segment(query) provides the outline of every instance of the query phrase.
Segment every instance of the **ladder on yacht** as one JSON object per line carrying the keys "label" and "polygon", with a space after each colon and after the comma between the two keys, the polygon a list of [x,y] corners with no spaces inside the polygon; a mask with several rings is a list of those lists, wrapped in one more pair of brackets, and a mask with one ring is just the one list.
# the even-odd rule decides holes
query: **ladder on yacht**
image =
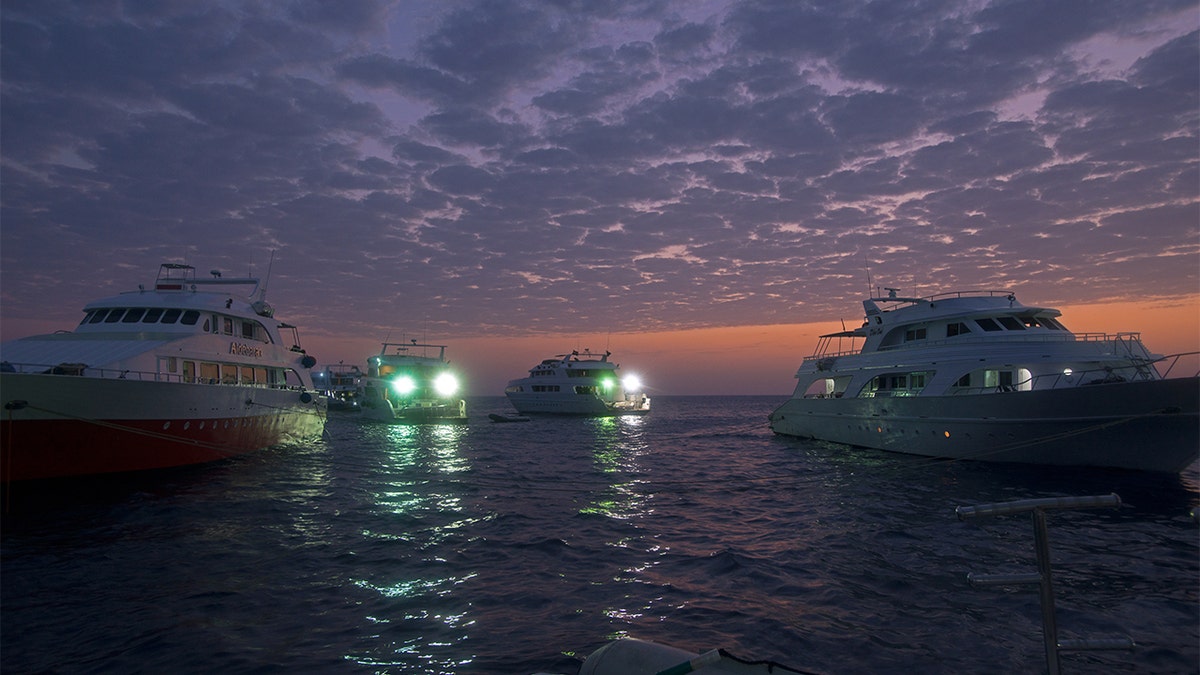
{"label": "ladder on yacht", "polygon": [[1049,675],[1059,675],[1061,671],[1060,652],[1069,651],[1131,649],[1136,645],[1130,637],[1094,639],[1059,640],[1058,636],[1049,546],[1045,512],[1054,509],[1116,508],[1121,505],[1120,497],[1115,494],[1092,496],[1030,499],[999,503],[956,507],[956,514],[960,520],[978,517],[1010,515],[1028,512],[1032,514],[1034,530],[1037,572],[1027,573],[981,575],[972,573],[967,576],[972,586],[1039,585],[1045,655]]}

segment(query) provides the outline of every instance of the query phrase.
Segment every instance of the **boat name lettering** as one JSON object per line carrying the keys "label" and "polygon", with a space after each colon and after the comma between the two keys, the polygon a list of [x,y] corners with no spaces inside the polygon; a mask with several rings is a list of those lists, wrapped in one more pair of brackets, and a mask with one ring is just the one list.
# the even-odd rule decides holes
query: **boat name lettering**
{"label": "boat name lettering", "polygon": [[246,357],[250,357],[261,358],[263,355],[263,350],[260,348],[237,342],[231,342],[229,352],[231,354]]}

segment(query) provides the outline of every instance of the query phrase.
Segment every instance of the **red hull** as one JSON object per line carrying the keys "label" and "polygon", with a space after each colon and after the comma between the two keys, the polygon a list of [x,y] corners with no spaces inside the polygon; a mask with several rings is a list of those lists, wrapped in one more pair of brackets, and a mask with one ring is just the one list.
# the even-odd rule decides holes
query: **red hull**
{"label": "red hull", "polygon": [[160,420],[103,420],[86,421],[58,419],[48,420],[0,420],[0,482],[125,472],[175,467],[216,461],[295,439],[319,435],[324,419],[306,410],[288,414],[252,417],[164,422]]}

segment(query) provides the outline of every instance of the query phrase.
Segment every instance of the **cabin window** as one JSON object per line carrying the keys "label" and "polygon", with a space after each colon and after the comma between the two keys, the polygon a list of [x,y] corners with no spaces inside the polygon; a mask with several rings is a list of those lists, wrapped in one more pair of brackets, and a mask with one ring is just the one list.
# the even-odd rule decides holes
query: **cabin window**
{"label": "cabin window", "polygon": [[906,342],[926,339],[927,335],[927,329],[923,327],[922,328],[910,329],[905,331],[905,340]]}
{"label": "cabin window", "polygon": [[244,339],[255,339],[255,322],[243,321],[241,324],[241,334]]}
{"label": "cabin window", "polygon": [[1003,330],[1001,326],[994,320],[990,318],[982,318],[975,321],[985,332],[994,332]]}
{"label": "cabin window", "polygon": [[110,310],[108,315],[105,319],[105,323],[115,323],[119,321],[124,313],[124,309],[114,309]]}
{"label": "cabin window", "polygon": [[163,311],[161,308],[152,308],[147,310],[145,315],[142,320],[145,323],[154,323],[158,322],[162,315]]}
{"label": "cabin window", "polygon": [[267,371],[265,367],[256,367],[254,373],[255,371],[255,382],[261,384],[267,383]]}
{"label": "cabin window", "polygon": [[254,374],[254,368],[250,366],[243,366],[241,369],[241,382],[245,384],[255,383]]}
{"label": "cabin window", "polygon": [[1010,316],[1005,316],[1001,317],[998,317],[998,321],[1008,330],[1024,330],[1024,327],[1021,322]]}
{"label": "cabin window", "polygon": [[183,367],[182,376],[184,382],[191,383],[196,381],[196,365],[194,361],[186,360],[182,363]]}
{"label": "cabin window", "polygon": [[947,338],[970,333],[970,329],[964,323],[958,322],[946,324],[946,332]]}
{"label": "cabin window", "polygon": [[214,384],[218,382],[220,377],[220,369],[219,364],[202,362],[199,371],[201,383],[210,384]]}
{"label": "cabin window", "polygon": [[813,381],[806,390],[804,396],[806,398],[839,398],[843,396],[845,390],[851,379],[850,377],[841,377],[839,378],[823,378]]}
{"label": "cabin window", "polygon": [[233,321],[231,317],[224,317],[222,322],[223,330],[224,335],[233,335]]}
{"label": "cabin window", "polygon": [[143,308],[134,308],[127,310],[122,320],[123,323],[135,323],[140,321],[145,311]]}
{"label": "cabin window", "polygon": [[184,312],[179,322],[184,325],[194,325],[198,322],[200,314],[197,310],[189,310]]}
{"label": "cabin window", "polygon": [[917,395],[926,387],[927,378],[931,374],[928,370],[919,372],[886,374],[877,376],[869,382],[860,395],[862,397],[900,397]]}
{"label": "cabin window", "polygon": [[221,365],[221,380],[222,384],[237,384],[238,380],[238,366],[230,364]]}
{"label": "cabin window", "polygon": [[1036,317],[1029,316],[1027,317],[1022,317],[1021,320],[1026,328],[1036,328],[1042,325]]}
{"label": "cabin window", "polygon": [[100,309],[91,314],[90,319],[88,319],[88,323],[93,324],[99,323],[103,321],[107,314],[109,310],[105,309]]}
{"label": "cabin window", "polygon": [[955,382],[955,386],[960,387],[970,387],[972,378],[970,373],[967,373],[960,378]]}
{"label": "cabin window", "polygon": [[178,309],[167,309],[164,313],[161,322],[165,324],[173,324],[178,321],[182,311]]}
{"label": "cabin window", "polygon": [[983,386],[986,388],[992,388],[1003,391],[1011,391],[1013,388],[1013,372],[1006,370],[984,370],[984,382]]}
{"label": "cabin window", "polygon": [[1054,330],[1066,330],[1065,327],[1055,320],[1047,317],[1042,317],[1040,320],[1043,326],[1049,329]]}

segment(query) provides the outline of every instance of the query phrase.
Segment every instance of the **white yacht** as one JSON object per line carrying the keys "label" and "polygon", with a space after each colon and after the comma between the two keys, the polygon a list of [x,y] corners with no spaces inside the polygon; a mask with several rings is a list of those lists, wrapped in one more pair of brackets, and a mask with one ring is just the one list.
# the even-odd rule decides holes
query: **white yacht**
{"label": "white yacht", "polygon": [[209,278],[198,277],[190,264],[164,263],[153,285],[88,303],[77,329],[18,339],[0,345],[0,397],[5,405],[0,428],[0,473],[5,481],[124,472],[210,462],[284,442],[319,437],[326,418],[326,398],[314,389],[309,371],[317,361],[301,349],[295,328],[276,319],[259,278],[229,278],[214,269]]}
{"label": "white yacht", "polygon": [[933,457],[1070,466],[1093,466],[1177,473],[1194,462],[1200,452],[1200,377],[1168,378],[1182,354],[1163,357],[1149,352],[1136,333],[1100,334],[1071,332],[1060,322],[1058,309],[1025,306],[1009,291],[957,292],[919,298],[899,297],[897,289],[887,289],[888,296],[864,299],[865,321],[859,328],[821,336],[815,353],[804,359],[796,375],[799,381],[792,397],[769,415],[770,429],[780,434]]}
{"label": "white yacht", "polygon": [[506,397],[520,414],[541,413],[594,416],[639,415],[650,411],[650,398],[646,396],[638,378],[633,375],[620,376],[618,364],[609,361],[610,352],[599,355],[586,350],[582,353],[575,351],[544,360],[530,369],[528,377],[510,381],[505,390]]}
{"label": "white yacht", "polygon": [[370,420],[401,423],[467,423],[466,403],[457,395],[461,383],[445,358],[446,345],[419,344],[415,339],[408,343],[383,343],[380,353],[369,358],[367,375],[361,379],[362,391],[358,399],[363,417]]}

